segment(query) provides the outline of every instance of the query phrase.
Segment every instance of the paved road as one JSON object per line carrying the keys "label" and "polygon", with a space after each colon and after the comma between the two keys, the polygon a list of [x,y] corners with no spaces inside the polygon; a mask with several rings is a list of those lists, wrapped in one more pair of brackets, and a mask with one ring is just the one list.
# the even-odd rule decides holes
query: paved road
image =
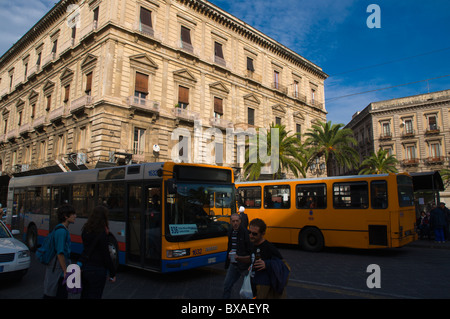
{"label": "paved road", "polygon": [[[292,246],[279,246],[280,251],[292,268],[289,284],[287,290],[289,299],[336,299],[419,298],[450,298],[450,249],[436,249],[443,246],[432,247],[413,245],[398,249],[380,250],[328,249],[319,253],[304,252]],[[225,274],[222,263],[208,267],[172,274],[157,274],[127,267],[122,268],[115,283],[107,283],[104,294],[104,299],[215,299],[221,297],[223,281]],[[43,266],[33,260],[31,269],[21,282],[4,282],[0,284],[0,299],[38,299],[42,297]],[[373,263],[379,266],[379,278],[380,288],[368,289],[367,280],[372,273],[367,271],[367,267]],[[233,297],[238,298],[239,282],[233,292]]]}

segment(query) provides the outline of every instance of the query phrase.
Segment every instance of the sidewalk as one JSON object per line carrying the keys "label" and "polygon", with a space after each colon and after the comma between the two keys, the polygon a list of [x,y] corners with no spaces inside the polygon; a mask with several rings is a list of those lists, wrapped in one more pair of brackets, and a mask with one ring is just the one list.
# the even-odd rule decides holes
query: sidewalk
{"label": "sidewalk", "polygon": [[445,243],[438,243],[433,240],[425,239],[420,239],[408,244],[407,246],[418,247],[423,248],[427,248],[446,249],[450,249],[450,241],[446,241]]}

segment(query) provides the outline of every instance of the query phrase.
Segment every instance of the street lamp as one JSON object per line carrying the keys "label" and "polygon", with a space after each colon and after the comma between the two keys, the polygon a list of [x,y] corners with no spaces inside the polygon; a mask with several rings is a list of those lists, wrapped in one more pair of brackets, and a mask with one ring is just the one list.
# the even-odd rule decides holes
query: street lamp
{"label": "street lamp", "polygon": [[320,160],[317,156],[313,162],[310,167],[310,171],[313,175],[315,174],[318,176],[322,174],[325,170],[326,165],[325,164],[324,162],[320,162]]}

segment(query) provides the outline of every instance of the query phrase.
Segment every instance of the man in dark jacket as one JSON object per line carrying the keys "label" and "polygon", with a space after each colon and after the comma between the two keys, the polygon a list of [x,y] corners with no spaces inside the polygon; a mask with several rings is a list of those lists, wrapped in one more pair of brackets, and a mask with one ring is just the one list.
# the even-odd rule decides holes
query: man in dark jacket
{"label": "man in dark jacket", "polygon": [[246,274],[250,265],[250,257],[252,249],[252,245],[249,238],[249,233],[242,225],[241,217],[237,214],[232,214],[231,219],[231,227],[228,233],[229,242],[228,243],[227,256],[225,264],[225,268],[228,268],[227,274],[224,283],[223,299],[228,299],[230,298],[233,285],[238,281],[241,276]]}
{"label": "man in dark jacket", "polygon": [[430,214],[430,218],[431,228],[434,230],[435,234],[435,241],[439,243],[445,242],[444,233],[444,228],[447,227],[447,220],[446,215],[444,210],[445,206],[445,203],[439,203],[439,206],[431,210]]}

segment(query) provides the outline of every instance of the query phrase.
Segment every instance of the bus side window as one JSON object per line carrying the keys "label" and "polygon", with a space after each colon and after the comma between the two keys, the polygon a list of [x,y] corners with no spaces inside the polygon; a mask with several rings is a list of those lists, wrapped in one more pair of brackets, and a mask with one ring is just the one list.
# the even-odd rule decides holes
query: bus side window
{"label": "bus side window", "polygon": [[385,181],[372,181],[371,184],[371,205],[373,209],[386,209],[388,206],[388,201],[387,182]]}
{"label": "bus side window", "polygon": [[296,188],[297,199],[296,201],[298,209],[324,209],[327,207],[326,190],[326,184],[311,184],[309,185],[297,185]]}
{"label": "bus side window", "polygon": [[290,185],[273,185],[269,186],[264,186],[264,208],[286,209],[290,208]]}

